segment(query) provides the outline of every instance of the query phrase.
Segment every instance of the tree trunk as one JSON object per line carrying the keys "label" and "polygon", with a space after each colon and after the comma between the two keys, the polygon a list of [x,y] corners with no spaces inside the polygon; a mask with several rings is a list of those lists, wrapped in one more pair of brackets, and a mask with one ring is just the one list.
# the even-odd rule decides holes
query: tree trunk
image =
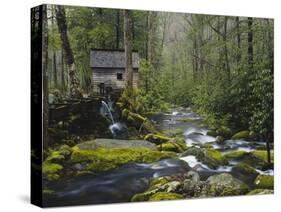
{"label": "tree trunk", "polygon": [[250,70],[252,71],[253,69],[253,31],[252,27],[253,23],[253,18],[250,18],[249,16],[248,21],[248,65]]}
{"label": "tree trunk", "polygon": [[64,73],[65,75],[64,70],[64,58],[63,47],[61,50],[61,89],[63,94],[65,90],[65,78]]}
{"label": "tree trunk", "polygon": [[56,54],[54,49],[53,51],[53,67],[54,81],[54,87],[57,88],[58,87],[57,74],[56,58]]}
{"label": "tree trunk", "polygon": [[224,29],[223,33],[224,47],[225,63],[225,69],[227,73],[227,80],[230,81],[230,71],[229,60],[228,55],[227,40],[227,27],[228,17],[225,16],[224,21]]}
{"label": "tree trunk", "polygon": [[126,84],[126,88],[128,89],[132,89],[133,87],[133,74],[132,55],[132,26],[131,11],[127,10],[124,10],[124,40],[125,58],[125,70]]}
{"label": "tree trunk", "polygon": [[236,24],[236,28],[237,32],[236,31],[237,43],[238,52],[237,55],[237,65],[239,65],[241,58],[241,42],[240,27],[240,22],[239,17],[236,17],[235,20]]}
{"label": "tree trunk", "polygon": [[[53,56],[53,62],[52,67],[53,71],[54,87],[57,88],[58,88],[57,73],[56,57],[56,50],[57,49],[53,48],[53,52],[51,53],[53,53],[52,58]],[[54,32],[54,28],[55,14],[55,6],[53,5],[51,9],[52,11],[51,24],[52,22],[52,32]]]}
{"label": "tree trunk", "polygon": [[119,39],[120,35],[119,29],[120,25],[120,10],[116,10],[116,22],[115,26],[116,36],[116,49],[119,49],[119,43],[120,37]]}
{"label": "tree trunk", "polygon": [[80,98],[81,96],[81,92],[79,88],[79,81],[76,75],[76,68],[75,66],[73,53],[71,48],[70,45],[67,33],[67,28],[65,15],[65,11],[63,6],[56,6],[56,14],[58,29],[60,33],[61,40],[64,53],[64,58],[67,65],[69,77],[70,84],[69,87],[70,91],[69,92],[70,97],[75,98]]}
{"label": "tree trunk", "polygon": [[157,12],[150,11],[148,15],[148,44],[147,42],[148,48],[148,61],[155,69],[156,53],[156,37],[157,23],[156,25],[157,17]]}
{"label": "tree trunk", "polygon": [[48,31],[47,12],[47,6],[43,4],[42,9],[42,57],[42,61],[43,89],[43,146],[46,150],[49,145],[48,126],[48,109],[48,75],[47,71],[48,65]]}

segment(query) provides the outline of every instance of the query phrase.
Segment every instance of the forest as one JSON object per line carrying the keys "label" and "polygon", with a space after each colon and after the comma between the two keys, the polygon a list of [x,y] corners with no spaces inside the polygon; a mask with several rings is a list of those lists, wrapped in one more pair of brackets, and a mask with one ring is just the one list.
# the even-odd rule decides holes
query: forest
{"label": "forest", "polygon": [[[37,40],[42,20],[42,39],[43,91],[44,157],[43,168],[44,188],[43,192],[47,206],[138,201],[148,201],[251,194],[268,194],[273,192],[273,173],[274,157],[273,126],[274,26],[274,20],[265,18],[243,17],[150,11],[47,5],[31,9],[32,39]],[[120,51],[124,57],[124,75],[118,75],[124,82],[124,87],[118,92],[110,91],[103,95],[96,90],[94,70],[91,66],[91,51]],[[133,51],[139,55],[136,80]],[[96,186],[103,180],[112,179],[116,180],[106,185]],[[70,192],[77,188],[80,192],[78,196]],[[81,182],[88,184],[87,188],[81,187]],[[71,184],[63,184],[70,179]],[[159,170],[152,167],[159,166]]]}

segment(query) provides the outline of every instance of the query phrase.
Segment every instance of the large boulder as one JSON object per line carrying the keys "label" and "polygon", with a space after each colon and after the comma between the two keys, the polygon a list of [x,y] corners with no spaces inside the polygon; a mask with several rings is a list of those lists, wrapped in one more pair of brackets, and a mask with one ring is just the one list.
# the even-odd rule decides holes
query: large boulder
{"label": "large boulder", "polygon": [[232,170],[232,174],[237,178],[246,183],[251,184],[252,184],[254,180],[255,180],[258,175],[258,172],[252,167],[247,164],[243,163],[239,163],[235,165]]}
{"label": "large boulder", "polygon": [[104,148],[108,149],[113,148],[147,148],[155,150],[157,149],[155,144],[152,143],[145,140],[130,140],[112,139],[108,139],[100,138],[102,139],[97,139],[84,142],[76,145],[79,149],[84,150],[93,150],[99,148]]}
{"label": "large boulder", "polygon": [[214,175],[209,177],[206,182],[210,185],[209,195],[210,194],[213,196],[223,196],[240,195],[245,194],[247,193],[249,189],[248,186],[239,180],[235,178],[230,174],[226,173],[221,173],[223,174]]}
{"label": "large boulder", "polygon": [[76,163],[87,162],[88,164],[85,170],[95,171],[97,172],[110,170],[131,162],[142,163],[151,163],[166,158],[177,158],[176,154],[172,152],[161,152],[147,148],[109,148],[111,149],[105,148],[98,148],[93,150],[85,149],[81,149],[77,146],[75,146],[71,155],[70,162],[74,164]]}
{"label": "large boulder", "polygon": [[215,169],[216,168],[219,166],[221,166],[228,165],[228,161],[226,159],[219,151],[211,149],[205,149],[204,151],[205,157],[204,157],[200,160],[211,168]]}

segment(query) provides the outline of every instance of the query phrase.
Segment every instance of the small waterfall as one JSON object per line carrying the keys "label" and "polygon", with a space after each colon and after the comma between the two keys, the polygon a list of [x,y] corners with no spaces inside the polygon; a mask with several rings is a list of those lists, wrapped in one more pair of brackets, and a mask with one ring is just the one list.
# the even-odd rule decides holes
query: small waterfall
{"label": "small waterfall", "polygon": [[107,103],[103,101],[101,102],[104,107],[105,109],[106,107],[107,112],[110,116],[112,123],[113,125],[115,122],[113,116],[109,107]]}

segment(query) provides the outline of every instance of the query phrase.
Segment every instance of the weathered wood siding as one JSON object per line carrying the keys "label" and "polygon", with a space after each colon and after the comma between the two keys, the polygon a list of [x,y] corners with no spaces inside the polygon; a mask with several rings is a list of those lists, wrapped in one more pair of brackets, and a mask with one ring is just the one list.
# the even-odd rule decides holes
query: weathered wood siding
{"label": "weathered wood siding", "polygon": [[[92,83],[93,81],[93,87],[95,92],[99,92],[99,85],[100,83],[104,83],[105,85],[105,87],[112,87],[113,89],[114,90],[119,89],[123,89],[125,86],[125,70],[123,69],[104,69],[92,68],[93,72]],[[134,70],[133,77],[133,86],[136,87],[139,79],[139,75],[137,71],[138,70]],[[122,80],[118,80],[117,77],[117,73],[122,73],[123,77],[123,79]]]}

